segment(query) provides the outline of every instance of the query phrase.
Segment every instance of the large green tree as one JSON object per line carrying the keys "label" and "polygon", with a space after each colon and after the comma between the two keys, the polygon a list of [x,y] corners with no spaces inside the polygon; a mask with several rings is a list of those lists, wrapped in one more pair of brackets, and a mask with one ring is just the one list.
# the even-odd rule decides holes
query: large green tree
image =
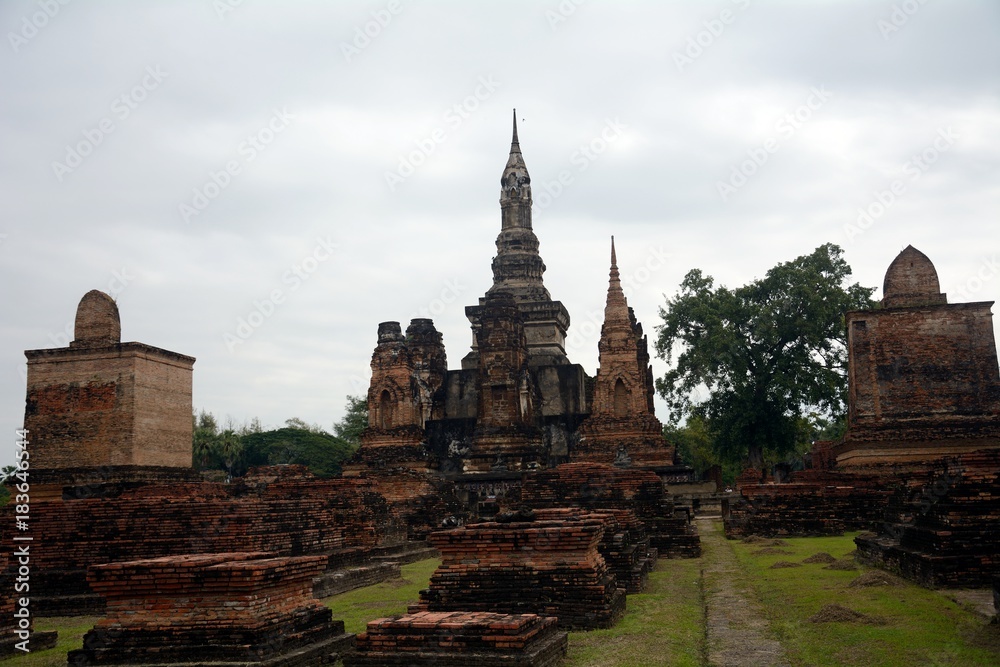
{"label": "large green tree", "polygon": [[356,447],[360,445],[361,432],[368,427],[368,406],[366,397],[347,395],[347,399],[345,416],[333,425],[334,434]]}
{"label": "large green tree", "polygon": [[672,368],[656,382],[657,390],[669,405],[671,422],[693,415],[707,421],[719,457],[730,461],[743,460],[758,469],[763,467],[765,450],[780,455],[793,450],[804,421],[815,415],[834,421],[844,415],[846,403],[846,332],[843,315],[849,310],[874,308],[871,296],[875,289],[847,283],[852,272],[839,245],[825,244],[811,253],[774,267],[762,278],[735,289],[715,285],[713,278],[696,269],[686,274],[679,291],[660,312],[664,324],[658,327],[657,352]]}

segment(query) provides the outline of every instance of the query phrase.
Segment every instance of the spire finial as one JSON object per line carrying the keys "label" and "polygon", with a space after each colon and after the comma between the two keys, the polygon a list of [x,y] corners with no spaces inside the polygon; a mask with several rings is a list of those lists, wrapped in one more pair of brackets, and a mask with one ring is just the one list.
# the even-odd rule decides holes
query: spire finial
{"label": "spire finial", "polygon": [[516,113],[516,107],[513,111],[513,129],[512,134],[511,153],[520,153],[518,136],[517,132]]}
{"label": "spire finial", "polygon": [[628,321],[628,308],[626,299],[622,288],[615,250],[614,237],[612,237],[611,264],[609,274],[609,286],[605,312],[605,323],[609,322]]}

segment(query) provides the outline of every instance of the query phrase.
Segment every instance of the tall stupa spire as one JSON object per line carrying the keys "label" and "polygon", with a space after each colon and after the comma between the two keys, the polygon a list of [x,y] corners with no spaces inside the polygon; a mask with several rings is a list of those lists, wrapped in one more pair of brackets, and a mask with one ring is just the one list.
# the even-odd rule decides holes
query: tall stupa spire
{"label": "tall stupa spire", "polygon": [[511,147],[501,179],[501,230],[496,242],[497,254],[493,262],[494,285],[491,291],[502,289],[511,291],[516,299],[523,302],[548,301],[551,297],[544,287],[542,277],[545,267],[538,252],[539,242],[532,229],[532,197],[530,179],[519,145],[515,108],[513,117]]}
{"label": "tall stupa spire", "polygon": [[516,153],[520,154],[520,150],[517,132],[516,109],[513,109],[513,127],[511,147],[511,154]]}
{"label": "tall stupa spire", "polygon": [[484,308],[489,298],[505,292],[512,297],[523,322],[530,366],[560,365],[569,363],[565,348],[566,332],[570,323],[569,315],[562,303],[553,301],[543,282],[543,275],[546,268],[539,253],[539,241],[532,228],[532,203],[531,180],[521,152],[517,124],[516,108],[513,112],[510,150],[501,178],[501,189],[499,201],[501,209],[501,228],[496,239],[497,252],[492,262],[493,283],[478,305],[466,307],[466,314],[473,328],[473,349],[462,361],[462,369],[477,369],[479,362],[478,336],[482,327]]}
{"label": "tall stupa spire", "polygon": [[609,274],[609,285],[605,311],[605,323],[628,324],[630,319],[627,301],[621,284],[619,270],[617,264],[614,236],[611,236],[611,264]]}

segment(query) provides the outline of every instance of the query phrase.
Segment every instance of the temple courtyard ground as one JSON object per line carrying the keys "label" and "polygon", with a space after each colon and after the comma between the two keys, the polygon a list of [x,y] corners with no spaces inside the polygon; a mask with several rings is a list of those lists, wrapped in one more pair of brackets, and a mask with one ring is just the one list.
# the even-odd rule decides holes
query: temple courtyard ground
{"label": "temple courtyard ground", "polygon": [[[752,539],[748,542],[726,541],[719,521],[702,519],[698,521],[704,553],[700,559],[660,560],[643,594],[628,595],[626,616],[613,629],[571,633],[566,667],[618,667],[734,665],[965,666],[1000,664],[1000,625],[990,624],[987,616],[992,610],[983,593],[927,590],[853,563],[854,533],[832,538]],[[427,560],[403,566],[401,579],[331,597],[325,601],[350,632],[361,632],[368,620],[405,612],[408,605],[417,601],[439,561]],[[92,617],[37,619],[36,630],[59,630],[57,647],[16,659],[15,664],[31,667],[65,667],[67,651],[79,647],[84,633],[98,620]]]}

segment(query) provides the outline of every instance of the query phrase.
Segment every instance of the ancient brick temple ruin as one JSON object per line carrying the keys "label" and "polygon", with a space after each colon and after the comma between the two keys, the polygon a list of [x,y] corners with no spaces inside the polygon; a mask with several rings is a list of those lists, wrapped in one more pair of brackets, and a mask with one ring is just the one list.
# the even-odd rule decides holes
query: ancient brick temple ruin
{"label": "ancient brick temple ruin", "polygon": [[557,630],[557,619],[530,614],[509,615],[486,612],[428,612],[424,611],[397,617],[376,619],[368,623],[366,632],[357,635],[356,652],[345,657],[345,667],[466,667],[471,664],[480,667],[553,667],[561,663],[567,651],[567,632]]}
{"label": "ancient brick temple ruin", "polygon": [[[398,576],[400,564],[389,557],[406,534],[395,529],[388,501],[363,479],[316,479],[303,465],[255,468],[234,484],[204,482],[192,468],[192,358],[143,344],[121,342],[118,307],[108,295],[93,290],[84,296],[78,307],[75,338],[68,348],[29,351],[25,421],[30,452],[31,516],[31,572],[32,611],[36,615],[63,615],[99,612],[105,603],[87,582],[89,568],[102,564],[170,556],[232,552],[268,552],[277,556],[316,555],[325,563],[314,589],[325,596],[347,588]],[[8,545],[14,525],[14,504],[3,507],[0,536]]]}
{"label": "ancient brick temple ruin", "polygon": [[793,474],[789,483],[761,483],[749,478],[740,486],[741,502],[731,504],[726,521],[727,534],[828,534],[850,529],[878,529],[878,535],[857,538],[859,560],[892,569],[912,579],[931,585],[987,585],[1000,566],[1000,534],[990,528],[1000,517],[1000,380],[990,302],[950,304],[940,290],[936,269],[924,254],[908,245],[886,270],[881,309],[847,313],[849,402],[847,434],[837,443],[816,443],[813,468]]}
{"label": "ancient brick temple ruin", "polygon": [[[437,497],[453,495],[475,514],[488,515],[500,505],[515,505],[522,474],[571,461],[591,461],[650,468],[675,481],[693,479],[691,468],[674,465],[674,452],[662,436],[662,428],[653,411],[653,381],[646,338],[623,294],[612,240],[610,281],[600,344],[600,367],[594,379],[566,356],[565,341],[571,318],[563,304],[553,299],[543,283],[544,266],[532,224],[531,183],[519,144],[515,119],[509,156],[501,178],[501,227],[492,264],[493,284],[477,304],[465,308],[472,330],[472,347],[457,369],[449,370],[442,337],[430,319],[413,319],[404,333],[398,322],[383,322],[378,329],[378,343],[371,360],[372,378],[368,395],[369,425],[355,458],[344,468],[345,474],[371,477],[380,488],[408,488],[408,498],[424,497],[431,479]],[[445,480],[451,485],[444,494],[439,481]]]}
{"label": "ancient brick temple ruin", "polygon": [[117,303],[108,295],[93,289],[81,299],[76,315],[74,340],[66,348],[27,350],[27,392],[24,426],[30,433],[34,498],[43,490],[37,484],[101,476],[101,469],[111,466],[136,478],[193,478],[190,473],[192,428],[191,409],[193,358],[137,342],[121,343],[121,326]]}
{"label": "ancient brick temple ruin", "polygon": [[604,515],[577,513],[542,520],[529,512],[498,516],[496,521],[482,522],[432,534],[429,540],[442,554],[442,563],[431,577],[429,588],[422,591],[420,603],[409,608],[411,613],[423,611],[470,611],[515,614],[527,613],[557,617],[560,627],[586,629],[610,627],[624,614],[626,600],[625,584],[621,585],[599,550],[606,530],[611,524]]}
{"label": "ancient brick temple ruin", "polygon": [[345,634],[343,621],[333,621],[331,611],[313,596],[313,579],[321,575],[326,565],[323,557],[276,557],[266,552],[175,556],[100,565],[90,568],[90,585],[107,600],[107,615],[84,636],[83,648],[68,652],[69,666],[99,665],[155,665],[184,664],[192,667],[261,665],[271,667],[331,664],[353,648],[353,636]]}

